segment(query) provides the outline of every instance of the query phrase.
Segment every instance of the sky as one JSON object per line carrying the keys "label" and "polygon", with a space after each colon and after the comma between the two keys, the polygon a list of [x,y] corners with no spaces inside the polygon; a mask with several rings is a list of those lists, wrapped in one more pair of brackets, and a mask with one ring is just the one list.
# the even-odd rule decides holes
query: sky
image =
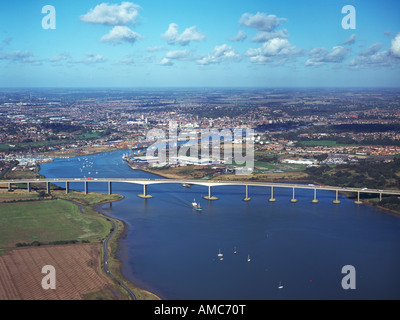
{"label": "sky", "polygon": [[233,0],[166,0],[104,1],[96,0],[77,1],[71,0],[16,0],[0,2],[0,87],[400,87],[400,1],[394,0]]}

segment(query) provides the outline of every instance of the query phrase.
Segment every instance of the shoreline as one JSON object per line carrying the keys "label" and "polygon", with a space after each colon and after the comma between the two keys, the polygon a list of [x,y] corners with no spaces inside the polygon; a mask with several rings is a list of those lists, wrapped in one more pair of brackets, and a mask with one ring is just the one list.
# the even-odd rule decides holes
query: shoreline
{"label": "shoreline", "polygon": [[[137,290],[155,299],[153,300],[164,300],[159,296],[138,286],[125,277],[123,276],[121,268],[123,261],[117,258],[117,254],[120,249],[120,241],[127,233],[127,228],[126,223],[122,220],[115,218],[109,216],[103,212],[100,208],[103,204],[110,202],[116,202],[121,201],[125,199],[125,197],[121,195],[122,199],[109,201],[104,201],[91,205],[86,206],[79,203],[73,200],[66,200],[75,204],[78,208],[81,214],[85,214],[82,209],[85,207],[87,207],[91,209],[95,212],[101,217],[106,220],[115,221],[114,224],[116,226],[116,230],[112,230],[105,238],[109,237],[109,257],[118,264],[117,270],[118,276],[120,280],[116,279],[118,286],[121,286],[119,282],[128,284],[128,287],[132,287],[135,291]],[[100,258],[100,264],[103,265],[105,255],[104,251]],[[113,280],[113,277],[111,277],[104,272],[102,272],[105,276]],[[39,167],[38,174],[45,178],[45,176],[39,173],[40,169],[40,165]],[[104,239],[98,244],[103,244]],[[118,228],[118,225],[121,225],[121,228]],[[104,271],[104,265],[101,270]],[[141,299],[144,300],[150,300],[148,299]],[[124,288],[125,292],[127,290]],[[135,293],[133,294],[137,297]],[[126,293],[129,295],[129,292]]]}
{"label": "shoreline", "polygon": [[[110,253],[110,257],[119,264],[118,270],[118,274],[122,279],[128,283],[135,289],[143,292],[155,298],[155,300],[164,300],[160,296],[154,293],[144,289],[140,287],[133,282],[126,278],[122,273],[122,267],[123,261],[116,256],[118,252],[121,252],[121,248],[120,241],[128,234],[128,229],[125,221],[112,217],[106,214],[100,207],[109,201],[103,203],[99,203],[91,206],[93,210],[106,219],[112,219],[117,221],[123,226],[115,236],[115,239],[111,239],[113,237],[110,237],[110,247],[113,245],[115,246],[115,253],[111,247]],[[112,201],[113,202],[121,201],[125,198],[124,196],[122,200]]]}
{"label": "shoreline", "polygon": [[[125,197],[121,195],[123,198],[119,200],[111,201],[106,201],[90,205],[85,206],[75,201],[69,200],[79,207],[87,207],[91,209],[95,212],[101,217],[105,220],[115,221],[114,224],[116,225],[118,230],[114,230],[108,235],[110,239],[108,243],[110,248],[109,252],[109,256],[117,265],[116,272],[120,280],[116,279],[117,283],[119,282],[127,284],[128,288],[139,292],[139,294],[134,293],[136,297],[138,296],[145,298],[140,300],[163,300],[160,296],[156,294],[146,290],[142,288],[123,276],[121,268],[123,261],[117,258],[117,254],[120,250],[120,241],[128,232],[126,224],[123,220],[111,217],[104,213],[100,208],[104,203],[122,201]],[[115,149],[117,150],[105,151],[94,152],[91,154],[96,154],[112,152],[117,151],[123,149]],[[41,177],[45,178],[45,176],[39,173],[41,168],[39,163],[37,173]],[[103,264],[104,262],[104,252],[102,253],[100,263]],[[107,277],[113,279],[104,272],[104,265],[102,268],[102,273]],[[83,155],[72,155],[67,158],[81,156]],[[118,226],[119,225],[122,227],[118,228]],[[102,245],[102,242],[98,243]],[[129,291],[127,294],[129,295]]]}

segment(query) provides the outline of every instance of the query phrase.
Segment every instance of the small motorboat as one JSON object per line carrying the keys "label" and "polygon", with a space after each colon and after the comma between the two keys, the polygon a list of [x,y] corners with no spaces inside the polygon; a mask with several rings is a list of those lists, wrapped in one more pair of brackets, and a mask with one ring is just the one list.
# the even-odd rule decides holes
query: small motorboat
{"label": "small motorboat", "polygon": [[192,205],[193,209],[195,209],[197,211],[202,211],[202,209],[200,205],[194,200],[193,199]]}

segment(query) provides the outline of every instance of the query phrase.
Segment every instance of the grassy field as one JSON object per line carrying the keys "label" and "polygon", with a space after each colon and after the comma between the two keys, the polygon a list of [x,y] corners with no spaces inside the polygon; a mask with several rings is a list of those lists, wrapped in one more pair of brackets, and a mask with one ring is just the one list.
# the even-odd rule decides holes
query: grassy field
{"label": "grassy field", "polygon": [[110,195],[102,193],[89,193],[86,195],[80,191],[70,191],[67,195],[64,190],[51,190],[51,194],[57,198],[76,202],[84,206],[91,206],[106,202],[123,200],[123,196],[116,194],[112,194]]}
{"label": "grassy field", "polygon": [[18,189],[14,190],[11,192],[8,191],[8,188],[0,188],[0,202],[7,201],[13,201],[31,199],[39,199],[39,195],[35,192],[29,193],[25,190]]}
{"label": "grassy field", "polygon": [[336,141],[332,140],[315,140],[311,141],[301,141],[300,144],[306,146],[325,146],[329,147],[336,146],[355,146],[355,144],[337,144]]}
{"label": "grassy field", "polygon": [[[133,291],[138,299],[148,300],[159,299],[156,295],[140,288],[126,280],[121,273],[121,261],[115,257],[118,250],[118,240],[123,234],[125,229],[122,221],[104,217],[95,210],[94,206],[101,203],[122,200],[123,196],[115,194],[90,193],[86,195],[82,192],[74,191],[66,194],[64,190],[51,190],[54,200],[26,201],[32,197],[37,199],[39,194],[33,190],[30,194],[27,190],[15,189],[12,193],[4,189],[0,189],[0,255],[6,255],[9,250],[16,249],[18,242],[30,245],[40,242],[41,246],[30,246],[25,248],[33,250],[51,246],[43,246],[43,244],[76,240],[82,243],[88,241],[100,249],[100,243],[109,233],[112,227],[111,219],[116,225],[115,233],[109,242],[110,253],[108,263],[111,273]],[[85,294],[83,299],[120,299],[118,293],[120,289],[106,287],[102,290]],[[1,203],[1,198],[10,197],[19,202],[7,203]],[[105,262],[100,257],[100,265]],[[116,287],[120,288],[115,280]],[[79,204],[84,213],[80,211]],[[80,245],[75,245],[78,249]]]}
{"label": "grassy field", "polygon": [[70,202],[63,200],[48,200],[43,201],[8,203],[0,203],[0,248],[11,248],[15,247],[17,243],[31,243],[35,241],[42,243],[47,243],[57,241],[85,240],[94,241],[98,241],[109,233],[110,225],[104,219],[82,215],[76,205]]}

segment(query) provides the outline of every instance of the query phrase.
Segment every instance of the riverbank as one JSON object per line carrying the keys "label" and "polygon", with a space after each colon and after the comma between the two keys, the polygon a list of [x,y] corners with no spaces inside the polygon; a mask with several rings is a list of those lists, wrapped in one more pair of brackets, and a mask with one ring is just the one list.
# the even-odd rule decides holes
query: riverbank
{"label": "riverbank", "polygon": [[[70,201],[81,207],[81,212],[85,214],[94,214],[100,216],[107,221],[113,222],[113,226],[110,230],[110,236],[107,245],[110,251],[106,252],[107,248],[102,248],[101,263],[103,271],[106,262],[111,274],[105,274],[113,280],[117,286],[121,286],[121,283],[132,291],[136,299],[141,300],[161,300],[161,298],[156,295],[137,286],[124,277],[121,271],[122,261],[117,258],[117,254],[120,250],[119,240],[125,236],[127,232],[127,227],[124,221],[110,217],[103,212],[100,208],[103,204],[121,201],[125,198],[121,195],[112,194],[114,195],[91,193],[86,195],[82,192],[72,191],[66,195],[64,191],[55,191],[56,197]],[[104,243],[106,236],[100,242]],[[107,255],[107,261],[104,260]],[[112,197],[116,199],[109,199]]]}
{"label": "riverbank", "polygon": [[[117,256],[118,253],[121,252],[120,241],[122,239],[127,235],[128,231],[127,224],[123,221],[109,216],[100,208],[103,204],[109,202],[107,201],[105,202],[96,204],[92,206],[92,209],[105,218],[115,222],[116,228],[108,241],[108,245],[110,249],[109,253],[108,262],[108,267],[110,270],[111,274],[115,275],[117,279],[130,289],[134,293],[136,300],[162,300],[160,297],[153,293],[143,289],[133,283],[123,276],[122,271],[122,261]],[[104,264],[104,254],[102,263]]]}
{"label": "riverbank", "polygon": [[[85,250],[98,257],[98,261],[86,261],[91,265],[87,266],[85,261],[81,267],[89,274],[93,268],[109,280],[101,282],[99,275],[93,275],[98,282],[106,286],[104,290],[99,287],[82,284],[79,277],[71,275],[67,277],[75,288],[84,288],[83,292],[77,292],[72,295],[73,299],[82,294],[82,299],[129,299],[128,297],[141,300],[162,300],[157,295],[142,289],[131,282],[122,275],[121,268],[122,262],[116,257],[119,250],[119,240],[125,236],[127,228],[123,221],[110,217],[96,209],[104,203],[110,203],[123,200],[124,196],[116,194],[87,193],[72,190],[67,194],[61,188],[57,190],[51,189],[51,201],[39,197],[39,190],[30,192],[17,187],[10,193],[7,188],[1,189],[0,198],[8,199],[14,203],[2,202],[0,206],[2,224],[0,241],[1,245],[0,254],[5,256],[18,254],[13,251],[24,250],[35,257],[35,250],[42,248],[52,247],[62,251],[65,246],[72,246],[70,255],[75,256],[73,246],[76,246],[76,256],[80,254],[82,244],[89,244],[90,248],[98,248],[99,254],[86,248]],[[63,259],[55,259],[54,265],[60,266],[66,263]],[[67,294],[62,290],[62,298],[69,299]],[[90,292],[89,288],[98,288],[97,292]],[[26,295],[19,297],[13,296],[18,299],[24,299]],[[109,268],[110,272],[105,272],[105,266]],[[14,286],[19,287],[16,279]],[[3,258],[4,261],[12,261],[7,258]],[[59,296],[51,296],[52,300]],[[106,246],[105,239],[109,240]],[[8,299],[4,292],[4,298]],[[30,201],[32,198],[37,201]],[[85,217],[78,217],[85,214]],[[33,295],[30,299],[34,299]]]}

